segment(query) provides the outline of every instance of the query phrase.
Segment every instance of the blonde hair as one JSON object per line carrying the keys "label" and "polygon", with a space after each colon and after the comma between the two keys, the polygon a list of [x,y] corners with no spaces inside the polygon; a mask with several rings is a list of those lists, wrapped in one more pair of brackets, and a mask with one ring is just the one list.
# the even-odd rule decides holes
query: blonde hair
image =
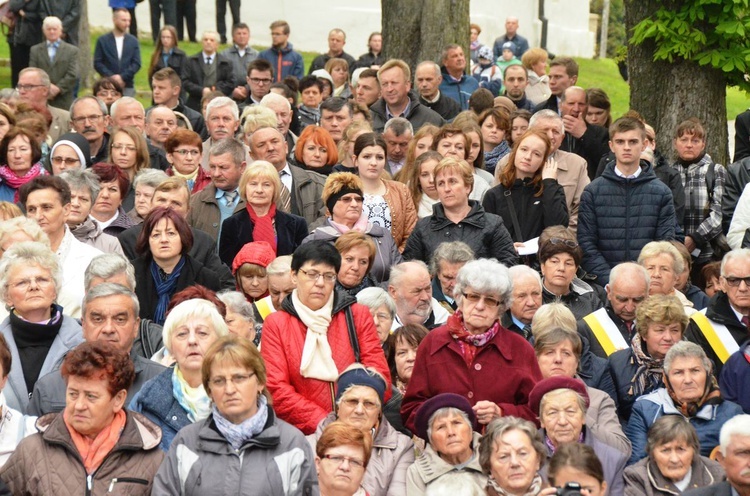
{"label": "blonde hair", "polygon": [[458,173],[458,175],[462,177],[465,185],[470,187],[473,189],[474,182],[473,169],[465,160],[460,160],[453,157],[445,157],[436,166],[433,172],[433,174],[436,183],[437,181],[437,177],[442,173],[448,171],[454,171]]}
{"label": "blonde hair", "polygon": [[645,338],[649,327],[653,324],[671,324],[676,323],[680,324],[682,335],[687,327],[689,319],[684,310],[684,306],[676,296],[668,295],[653,295],[645,299],[638,307],[636,311],[636,329],[641,338]]}
{"label": "blonde hair", "polygon": [[253,179],[262,179],[271,181],[274,187],[273,203],[278,202],[281,188],[281,183],[278,172],[272,164],[266,161],[256,160],[247,166],[240,179],[239,186],[239,193],[241,198],[247,202],[246,192],[246,188],[249,181]]}
{"label": "blonde hair", "polygon": [[653,258],[663,254],[671,255],[674,261],[672,267],[675,275],[681,274],[684,270],[684,259],[678,250],[668,241],[653,241],[646,244],[642,249],[637,260],[640,265],[643,265],[647,259]]}

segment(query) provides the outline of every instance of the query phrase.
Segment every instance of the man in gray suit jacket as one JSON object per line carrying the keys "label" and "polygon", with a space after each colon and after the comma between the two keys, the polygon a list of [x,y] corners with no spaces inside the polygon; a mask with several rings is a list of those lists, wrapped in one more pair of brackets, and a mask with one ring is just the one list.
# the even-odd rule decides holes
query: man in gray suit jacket
{"label": "man in gray suit jacket", "polygon": [[73,100],[73,92],[78,78],[79,68],[78,60],[79,49],[61,39],[63,28],[62,21],[55,16],[46,17],[43,23],[43,30],[45,41],[32,47],[30,53],[30,67],[35,67],[44,70],[50,78],[49,105],[61,109],[68,110]]}

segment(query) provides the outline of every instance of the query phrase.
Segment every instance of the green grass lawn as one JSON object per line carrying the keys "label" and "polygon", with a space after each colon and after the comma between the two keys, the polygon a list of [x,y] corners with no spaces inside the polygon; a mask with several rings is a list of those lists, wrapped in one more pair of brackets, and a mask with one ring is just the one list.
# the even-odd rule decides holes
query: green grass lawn
{"label": "green grass lawn", "polygon": [[[580,75],[579,84],[584,87],[598,87],[604,89],[609,96],[612,103],[612,114],[619,117],[629,109],[629,87],[620,75],[616,63],[611,59],[576,59],[580,66]],[[750,106],[750,99],[748,95],[734,87],[728,87],[727,92],[727,118],[730,120]],[[141,91],[148,91],[147,70],[154,48],[153,44],[150,39],[146,40],[141,39],[142,68],[136,76],[136,90]],[[10,70],[9,63],[0,67],[0,87],[8,87],[10,83]],[[201,50],[200,43],[195,43],[184,42],[179,45],[188,55],[192,55]],[[0,37],[0,59],[9,59],[9,48],[5,37]],[[309,67],[313,59],[318,54],[313,52],[301,52],[305,62],[305,67]],[[91,49],[95,46],[96,35],[92,35]],[[144,104],[150,104],[150,98],[142,98]],[[254,47],[260,51],[266,47]],[[223,46],[220,50],[227,48]]]}

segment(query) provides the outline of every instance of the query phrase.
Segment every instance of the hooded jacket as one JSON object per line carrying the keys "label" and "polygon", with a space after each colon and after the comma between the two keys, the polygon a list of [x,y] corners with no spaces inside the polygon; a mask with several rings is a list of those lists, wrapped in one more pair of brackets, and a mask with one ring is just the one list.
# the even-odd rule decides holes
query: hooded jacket
{"label": "hooded jacket", "polygon": [[274,82],[282,82],[285,77],[293,76],[300,80],[304,75],[304,62],[302,57],[298,52],[294,51],[292,43],[287,43],[286,47],[279,49],[273,46],[259,53],[258,58],[266,60],[271,64],[273,68]]}
{"label": "hooded jacket", "polygon": [[472,442],[473,456],[460,470],[443,460],[430,444],[428,443],[424,450],[417,458],[407,473],[407,490],[405,494],[412,496],[423,496],[428,485],[445,475],[456,471],[468,474],[481,487],[485,487],[487,483],[487,477],[484,473],[479,463],[479,444],[481,437],[480,433],[474,432]]}
{"label": "hooded jacket", "polygon": [[[469,100],[472,93],[480,87],[479,81],[474,77],[464,73],[459,80],[454,79],[448,72],[445,67],[441,67],[442,82],[440,83],[439,90],[445,96],[451,98],[460,104],[462,110],[469,110]],[[498,94],[494,91],[493,96]]]}

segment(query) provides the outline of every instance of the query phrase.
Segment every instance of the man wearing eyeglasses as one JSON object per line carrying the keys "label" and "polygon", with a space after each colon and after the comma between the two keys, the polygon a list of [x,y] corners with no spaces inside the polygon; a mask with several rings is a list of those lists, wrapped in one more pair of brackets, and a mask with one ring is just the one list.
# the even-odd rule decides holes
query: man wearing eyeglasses
{"label": "man wearing eyeglasses", "polygon": [[16,89],[21,100],[35,108],[46,108],[52,116],[52,122],[48,130],[48,134],[54,142],[62,135],[70,131],[70,113],[66,110],[54,107],[48,104],[50,92],[51,84],[50,78],[44,70],[33,67],[22,69],[19,74]]}
{"label": "man wearing eyeglasses", "polygon": [[109,117],[106,104],[92,95],[77,98],[71,106],[70,117],[70,121],[75,132],[84,136],[89,143],[92,165],[106,161],[109,141],[109,135],[106,131],[109,124]]}
{"label": "man wearing eyeglasses", "polygon": [[230,97],[236,85],[234,80],[232,62],[223,55],[217,52],[219,41],[219,34],[212,31],[205,31],[202,37],[202,51],[188,58],[187,62],[182,75],[182,84],[188,95],[187,106],[198,112],[202,111],[201,102],[202,98],[209,93],[216,90],[220,91]]}
{"label": "man wearing eyeglasses", "polygon": [[724,256],[721,267],[720,290],[711,298],[707,308],[691,315],[689,324],[685,334],[685,339],[699,344],[713,362],[715,367],[715,376],[719,376],[722,368],[732,354],[738,351],[741,344],[750,338],[750,262],[750,249],[743,248],[731,251]]}
{"label": "man wearing eyeglasses", "polygon": [[[267,60],[258,58],[248,64],[246,75],[245,98],[241,99],[240,108],[241,112],[246,106],[260,104],[262,98],[270,92],[270,87],[273,82],[273,67]],[[241,96],[242,92],[235,95],[236,91],[232,96],[237,102],[237,96]]]}

